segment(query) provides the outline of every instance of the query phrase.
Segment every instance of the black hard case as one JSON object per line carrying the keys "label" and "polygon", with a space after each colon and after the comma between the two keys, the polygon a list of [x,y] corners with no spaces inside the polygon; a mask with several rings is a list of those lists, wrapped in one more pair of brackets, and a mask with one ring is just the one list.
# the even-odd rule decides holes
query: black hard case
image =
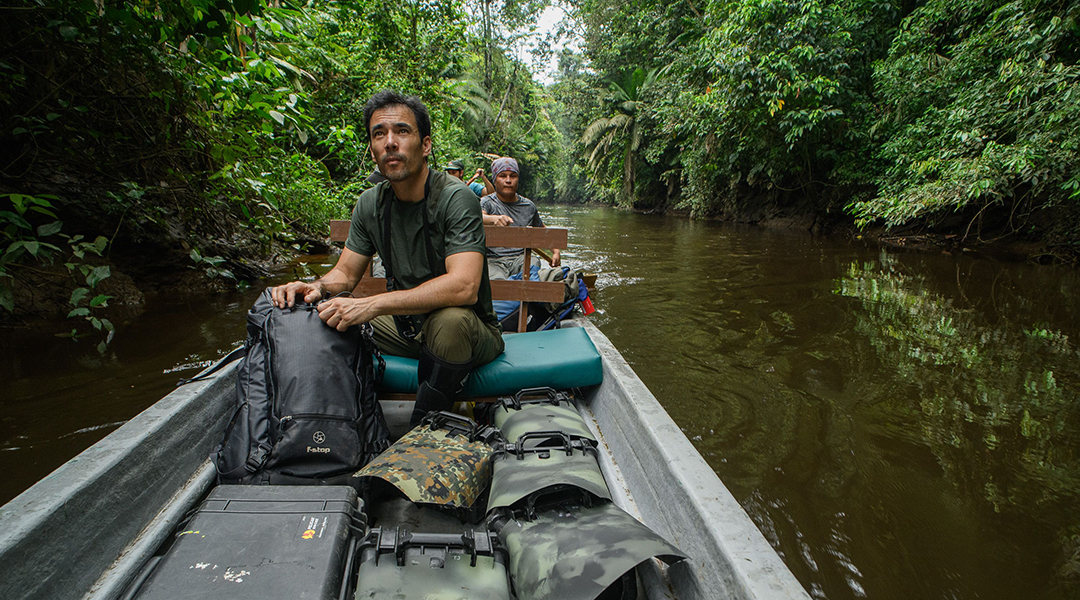
{"label": "black hard case", "polygon": [[332,600],[340,596],[358,539],[362,537],[363,520],[355,490],[347,486],[221,486],[214,489],[165,554],[150,565],[125,597],[143,600],[266,600],[274,598]]}

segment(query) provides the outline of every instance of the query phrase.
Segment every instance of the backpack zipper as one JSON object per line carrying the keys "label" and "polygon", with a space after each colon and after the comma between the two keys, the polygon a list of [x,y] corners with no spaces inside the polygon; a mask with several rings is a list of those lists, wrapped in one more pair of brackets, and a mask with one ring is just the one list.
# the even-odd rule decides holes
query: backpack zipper
{"label": "backpack zipper", "polygon": [[286,423],[299,419],[302,420],[312,419],[337,421],[344,422],[352,422],[355,420],[348,417],[345,417],[333,415],[327,415],[316,413],[296,413],[298,414],[282,416],[279,422],[279,426],[282,430],[286,427]]}

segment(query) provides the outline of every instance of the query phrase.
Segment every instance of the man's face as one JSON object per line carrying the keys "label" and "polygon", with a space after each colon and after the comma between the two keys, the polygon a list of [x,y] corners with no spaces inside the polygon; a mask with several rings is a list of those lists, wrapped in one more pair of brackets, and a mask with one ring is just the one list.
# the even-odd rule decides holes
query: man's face
{"label": "man's face", "polygon": [[496,177],[494,183],[497,192],[501,195],[515,195],[518,187],[518,174],[510,170],[506,170],[499,173]]}
{"label": "man's face", "polygon": [[449,169],[445,171],[450,175],[459,179],[459,180],[463,179],[463,171],[455,169]]}
{"label": "man's face", "polygon": [[413,111],[404,105],[390,105],[372,112],[369,128],[371,153],[381,173],[393,182],[403,181],[415,176],[422,171],[424,159],[431,151],[431,140],[429,136],[421,139]]}

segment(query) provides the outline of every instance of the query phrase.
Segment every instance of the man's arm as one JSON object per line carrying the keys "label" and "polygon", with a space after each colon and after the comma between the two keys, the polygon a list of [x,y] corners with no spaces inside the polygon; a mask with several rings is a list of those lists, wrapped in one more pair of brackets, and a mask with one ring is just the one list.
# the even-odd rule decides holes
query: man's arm
{"label": "man's arm", "polygon": [[481,200],[480,206],[481,208],[482,221],[484,225],[503,226],[511,226],[515,221],[508,215],[496,214],[487,212],[486,208],[490,208],[494,211],[496,208],[495,200]]}
{"label": "man's arm", "polygon": [[505,226],[509,226],[513,223],[513,219],[507,215],[491,215],[483,211],[482,216],[483,225]]}
{"label": "man's arm", "polygon": [[486,176],[486,174],[483,168],[478,168],[474,176],[470,179],[468,183],[472,183],[478,177],[482,178],[484,185],[484,189],[483,196],[489,195],[495,192],[494,186]]}
{"label": "man's arm", "polygon": [[274,287],[272,291],[273,302],[278,308],[293,307],[296,297],[300,297],[306,302],[311,303],[326,295],[331,295],[343,292],[351,292],[361,280],[372,258],[344,248],[335,266],[326,275],[311,283],[296,281]]}
{"label": "man's arm", "polygon": [[484,255],[479,252],[457,252],[444,259],[447,273],[427,281],[415,288],[390,292],[363,298],[336,298],[319,305],[320,318],[328,325],[344,331],[351,325],[367,322],[380,315],[399,315],[422,314],[441,308],[455,306],[470,306],[476,302],[483,271]]}

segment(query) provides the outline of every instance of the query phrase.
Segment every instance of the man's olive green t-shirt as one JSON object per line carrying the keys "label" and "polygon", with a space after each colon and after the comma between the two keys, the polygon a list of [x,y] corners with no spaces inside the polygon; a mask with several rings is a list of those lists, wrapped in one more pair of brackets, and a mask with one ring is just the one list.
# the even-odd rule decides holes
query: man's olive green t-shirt
{"label": "man's olive green t-shirt", "polygon": [[[459,180],[441,172],[429,170],[429,193],[422,202],[409,203],[397,200],[389,182],[383,182],[362,193],[353,210],[350,229],[345,245],[349,250],[365,256],[379,255],[386,259],[383,221],[386,202],[391,202],[391,249],[392,271],[400,289],[411,289],[446,272],[445,257],[461,252],[478,252],[483,255],[486,250],[482,214],[474,193]],[[497,326],[498,320],[493,309],[487,265],[485,259],[477,302],[471,307],[482,320]],[[428,232],[438,264],[431,265],[424,237],[423,210],[428,210]]]}

